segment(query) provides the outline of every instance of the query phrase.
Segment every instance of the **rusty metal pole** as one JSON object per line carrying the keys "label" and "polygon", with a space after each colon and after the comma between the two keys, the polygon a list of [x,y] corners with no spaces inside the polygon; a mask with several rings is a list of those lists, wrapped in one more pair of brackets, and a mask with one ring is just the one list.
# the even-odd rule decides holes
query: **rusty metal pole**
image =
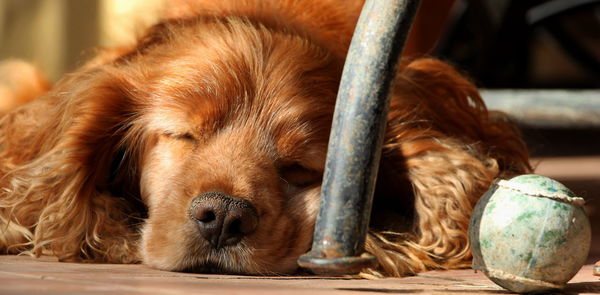
{"label": "rusty metal pole", "polygon": [[327,274],[340,274],[355,273],[376,263],[376,259],[368,253],[363,253],[377,174],[389,105],[390,84],[395,74],[397,64],[411,24],[418,6],[418,0],[367,0],[362,10],[351,44],[344,68],[336,104],[326,163],[325,173],[321,192],[320,211],[318,217],[311,251],[298,259],[299,265],[316,273]]}

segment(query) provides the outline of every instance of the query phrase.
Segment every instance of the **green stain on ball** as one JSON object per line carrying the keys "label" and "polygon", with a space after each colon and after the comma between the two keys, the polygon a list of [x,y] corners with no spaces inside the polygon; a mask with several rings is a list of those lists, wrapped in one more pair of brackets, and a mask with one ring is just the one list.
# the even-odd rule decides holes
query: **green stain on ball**
{"label": "green stain on ball", "polygon": [[568,205],[557,202],[553,204],[553,209],[558,210],[566,211],[569,210],[569,206]]}
{"label": "green stain on ball", "polygon": [[517,217],[517,221],[521,222],[525,220],[525,219],[529,219],[533,216],[537,214],[537,212],[529,211],[531,212],[526,212]]}
{"label": "green stain on ball", "polygon": [[491,248],[492,246],[491,241],[489,240],[482,240],[481,242],[481,246],[485,248]]}

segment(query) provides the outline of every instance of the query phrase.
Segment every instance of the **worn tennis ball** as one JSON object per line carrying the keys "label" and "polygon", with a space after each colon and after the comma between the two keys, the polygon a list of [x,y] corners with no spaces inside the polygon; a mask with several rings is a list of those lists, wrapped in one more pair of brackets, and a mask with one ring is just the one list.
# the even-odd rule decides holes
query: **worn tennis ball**
{"label": "worn tennis ball", "polygon": [[483,271],[485,275],[497,284],[511,291],[520,293],[541,292],[556,289],[562,289],[584,264],[589,251],[591,240],[590,222],[583,209],[584,200],[576,196],[567,188],[559,182],[543,176],[530,174],[518,176],[508,180],[496,180],[475,206],[469,225],[469,237],[473,254],[473,269]]}

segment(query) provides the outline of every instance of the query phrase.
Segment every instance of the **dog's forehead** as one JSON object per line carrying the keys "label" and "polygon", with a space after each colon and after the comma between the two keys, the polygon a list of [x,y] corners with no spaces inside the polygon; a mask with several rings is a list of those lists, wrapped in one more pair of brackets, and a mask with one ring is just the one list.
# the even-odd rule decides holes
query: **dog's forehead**
{"label": "dog's forehead", "polygon": [[246,130],[250,127],[256,135],[268,133],[271,137],[285,137],[290,142],[303,140],[302,137],[310,136],[315,133],[326,132],[330,127],[333,110],[333,102],[301,91],[289,89],[272,90],[268,92],[236,91],[231,88],[219,93],[201,91],[189,92],[185,95],[163,97],[155,103],[157,106],[149,108],[145,117],[150,128],[159,131],[175,133],[186,133],[194,130],[200,133],[215,132],[226,129],[231,130]]}
{"label": "dog's forehead", "polygon": [[151,84],[149,100],[154,124],[168,124],[189,125],[199,128],[216,129],[233,124],[248,123],[260,126],[265,129],[283,129],[290,130],[299,126],[328,125],[332,116],[338,82],[337,73],[341,68],[327,56],[315,51],[316,49],[293,40],[283,40],[280,46],[271,46],[269,50],[252,48],[256,41],[251,44],[240,43],[236,48],[214,48],[217,44],[202,50],[198,49],[186,56],[180,56],[163,62]]}

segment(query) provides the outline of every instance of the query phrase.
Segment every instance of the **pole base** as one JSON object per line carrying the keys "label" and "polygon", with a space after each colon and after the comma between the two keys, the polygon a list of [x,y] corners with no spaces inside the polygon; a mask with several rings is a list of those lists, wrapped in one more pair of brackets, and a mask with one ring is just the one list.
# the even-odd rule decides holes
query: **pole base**
{"label": "pole base", "polygon": [[314,255],[314,253],[310,252],[298,258],[298,264],[302,267],[311,271],[316,274],[325,275],[340,275],[355,274],[359,273],[362,269],[375,266],[377,265],[377,261],[375,257],[370,254],[365,252],[360,256],[353,256],[329,258]]}

